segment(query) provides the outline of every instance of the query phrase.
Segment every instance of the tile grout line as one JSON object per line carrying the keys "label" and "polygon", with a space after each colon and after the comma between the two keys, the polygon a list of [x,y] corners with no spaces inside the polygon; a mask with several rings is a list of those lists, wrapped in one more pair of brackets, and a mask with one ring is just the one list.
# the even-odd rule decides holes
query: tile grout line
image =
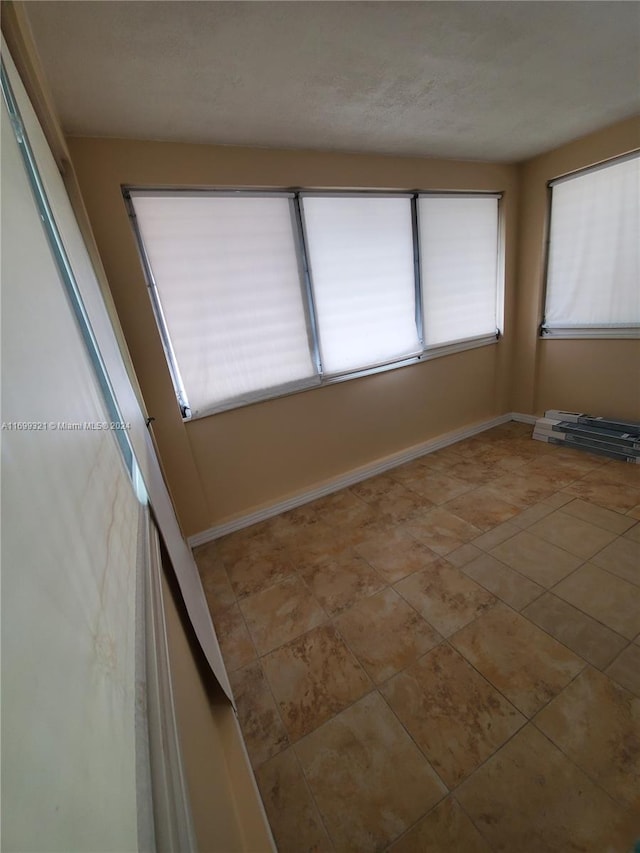
{"label": "tile grout line", "polygon": [[[295,747],[304,738],[316,731],[322,726],[325,725],[335,719],[341,713],[354,705],[361,700],[375,692],[379,695],[381,699],[397,720],[410,739],[427,762],[438,779],[442,779],[433,767],[429,759],[421,749],[406,728],[399,719],[392,708],[390,707],[380,689],[391,680],[408,669],[440,646],[446,644],[453,649],[455,653],[460,654],[463,658],[480,676],[490,687],[500,694],[508,702],[510,706],[515,708],[521,714],[524,719],[524,722],[498,749],[491,753],[485,761],[487,761],[503,748],[517,734],[525,729],[528,723],[532,723],[538,731],[540,731],[535,723],[533,723],[533,718],[543,710],[553,701],[560,696],[569,685],[584,672],[586,667],[591,666],[583,657],[567,647],[564,644],[545,629],[538,625],[526,616],[520,611],[513,607],[498,596],[496,596],[497,600],[496,603],[499,601],[506,607],[518,615],[522,616],[534,627],[540,630],[555,642],[568,649],[571,654],[579,658],[584,663],[580,670],[568,684],[563,687],[559,692],[540,708],[530,717],[523,713],[499,690],[480,672],[472,664],[461,652],[453,647],[449,639],[459,632],[457,631],[453,632],[450,637],[446,637],[438,642],[433,648],[428,650],[425,654],[420,656],[409,663],[403,669],[396,672],[383,682],[377,683],[369,676],[359,658],[353,651],[346,639],[335,624],[335,620],[344,613],[347,612],[359,602],[378,594],[388,589],[393,590],[395,594],[399,596],[413,611],[417,613],[422,620],[440,637],[440,633],[422,614],[419,610],[415,607],[395,588],[394,583],[398,583],[413,574],[428,570],[429,566],[428,565],[422,568],[416,570],[416,572],[412,572],[395,582],[389,582],[387,578],[382,576],[380,572],[367,560],[355,551],[355,547],[351,546],[349,549],[350,554],[357,555],[358,558],[363,560],[376,574],[385,585],[381,589],[369,594],[362,596],[339,611],[334,614],[329,614],[321,604],[317,602],[319,606],[325,615],[325,619],[320,625],[326,625],[328,624],[332,626],[350,653],[367,677],[370,683],[371,687],[368,691],[353,702],[333,715],[318,726],[295,741],[291,741],[286,727],[280,713],[279,706],[272,691],[270,683],[263,670],[262,672],[263,677],[267,684],[269,691],[269,693],[275,704],[278,715],[286,733],[289,741],[289,744],[283,750],[279,750],[275,755],[270,757],[271,758],[275,757],[283,752],[288,748],[292,748],[299,766],[302,767]],[[561,582],[576,572],[603,550],[614,542],[615,542],[617,538],[621,538],[627,531],[623,533],[616,533],[596,523],[583,519],[578,516],[572,516],[571,513],[563,513],[566,515],[574,518],[587,524],[591,524],[595,527],[597,527],[615,535],[615,539],[597,551],[590,558],[584,559],[582,563],[551,587],[546,588],[541,584],[542,590],[538,596],[523,606],[522,610],[537,601],[547,592],[552,595],[557,595],[553,591]],[[394,844],[407,833],[418,823],[434,810],[446,797],[451,795],[463,812],[467,814],[462,805],[453,796],[453,792],[459,788],[463,784],[481,768],[485,762],[483,761],[479,766],[472,771],[467,778],[463,780],[454,788],[449,792],[448,786],[442,781],[448,793],[446,794],[413,824],[401,833],[401,835],[396,837],[385,849]],[[230,584],[234,595],[234,601],[237,605],[246,631],[249,637],[255,653],[256,655],[255,661],[258,662],[262,670],[262,658],[276,649],[267,651],[263,656],[258,655],[253,637],[248,627],[245,616],[240,605],[240,600],[236,594],[232,584],[231,584],[224,560],[221,560],[225,573]],[[474,578],[466,574],[464,570],[464,566],[455,566],[446,559],[448,555],[439,555],[435,554],[436,558],[447,560],[447,563],[480,587],[486,589],[490,593],[495,596],[495,594],[481,583]],[[333,841],[327,827],[324,822],[321,811],[318,807],[309,782],[302,768],[303,777],[310,792],[313,802],[321,821],[330,840],[333,844]],[[485,554],[488,554],[501,563],[508,569],[515,572],[525,579],[533,582],[532,579],[505,563],[501,560],[483,549],[479,549]],[[634,643],[635,637],[631,639],[625,637],[621,637],[626,643],[623,649],[622,648],[610,663],[606,665],[609,666]],[[435,508],[442,507],[446,509],[446,501],[442,504],[434,504],[431,500],[426,508],[424,506],[415,510],[415,514],[426,511],[428,512]],[[576,500],[585,500],[586,503],[590,503],[579,495],[571,495],[570,499],[567,503],[559,507],[554,507],[550,510],[549,515],[555,512],[561,511],[564,506],[566,506]],[[483,483],[475,483],[469,484],[470,488],[461,494],[470,494],[486,485]],[[499,476],[507,476],[510,474],[518,474],[519,470],[531,461],[537,461],[533,459],[522,464],[518,469],[506,471]],[[309,588],[307,583],[302,575],[297,567],[293,569],[294,574],[300,579],[307,589]],[[638,522],[638,520],[626,514],[618,513],[623,518],[630,518],[634,521],[628,529],[632,529]],[[399,521],[390,520],[390,526],[395,525],[402,526],[408,519],[403,519]],[[462,630],[472,624],[485,614],[481,614],[473,619],[464,626],[457,630]],[[393,480],[398,483],[411,494],[414,491],[402,481]],[[581,768],[567,756],[565,756],[568,760],[589,778],[591,778],[588,773]],[[352,493],[354,497],[358,499],[363,505],[371,506],[367,501],[356,494]],[[571,483],[570,485],[584,478],[597,469],[598,468],[589,471],[576,480]],[[426,544],[409,533],[408,535],[413,539],[428,549]],[[594,622],[610,630],[613,630],[611,628],[598,620],[594,618]],[[422,495],[418,492],[414,493],[423,501],[429,500],[425,495]],[[591,667],[594,669],[601,672],[614,683],[616,683],[614,679],[607,675],[596,667]],[[594,505],[604,510],[612,512],[617,512],[617,510],[611,510],[607,507],[601,507],[597,504]],[[597,567],[607,572],[611,575],[619,578],[615,573],[601,567]],[[590,615],[581,610],[580,608],[576,608],[576,610],[591,619],[593,619]],[[304,631],[291,640],[287,640],[286,642],[291,642],[308,632]],[[555,543],[549,542],[554,546],[559,548],[567,553],[572,554],[570,552],[560,546],[555,545]],[[520,514],[526,511],[532,507],[526,507],[521,509]],[[552,493],[553,495],[558,494],[562,491],[562,489],[558,489]],[[554,743],[550,741],[557,748],[565,755],[564,751]],[[467,524],[470,523],[459,516],[455,516]],[[560,597],[559,598],[570,606],[576,607]],[[536,505],[539,503],[544,503],[544,499],[543,501],[536,501],[532,506]],[[522,528],[517,532],[524,532],[529,528]],[[488,533],[498,525],[495,525],[487,531],[483,531]],[[282,582],[282,580],[276,582],[268,588]],[[475,827],[475,824],[468,814],[467,816]],[[316,600],[315,596],[310,592],[311,596],[315,602]],[[549,456],[552,454],[546,454],[539,458],[545,458],[545,456]],[[445,469],[441,473],[445,476],[447,476]],[[348,486],[344,491],[351,491]],[[581,555],[572,555],[573,557],[577,556],[582,559]],[[275,648],[279,648],[287,643],[284,643]],[[393,472],[390,472],[382,472],[382,475]],[[413,460],[413,463],[420,461],[421,460]],[[267,762],[262,762],[258,767],[263,766],[261,765]],[[475,828],[478,830],[482,836],[482,834],[478,827]],[[544,537],[539,537],[543,541],[547,541],[542,538]],[[411,460],[410,462],[404,464],[412,464]],[[464,543],[462,544],[471,544],[470,542]],[[618,636],[619,636],[615,630],[614,633]],[[464,456],[461,461],[465,461]],[[440,473],[437,469],[435,473]],[[611,798],[611,794],[607,796]],[[455,498],[450,499],[455,501]],[[247,598],[248,596],[243,597]]]}
{"label": "tile grout line", "polygon": [[[622,634],[614,628],[589,613],[577,605],[558,594],[554,591],[559,585],[574,575],[591,561],[586,559],[585,561],[547,590],[551,594],[565,603],[569,605],[601,626],[611,631],[619,637],[628,642],[633,642],[634,639],[629,640],[629,638]],[[607,572],[612,576],[624,581],[612,572]],[[637,585],[631,584],[632,588]],[[600,570],[606,571],[604,568]]]}
{"label": "tile grout line", "polygon": [[[567,761],[571,764],[597,787],[603,793],[613,802],[625,811],[633,814],[632,808],[607,791],[599,781],[597,777],[593,777],[589,771],[582,767],[558,744],[537,724],[531,719],[531,723],[538,732],[555,748],[564,756]],[[577,675],[581,675],[584,670]],[[572,683],[577,679],[572,679]],[[546,708],[549,703],[543,707]],[[601,673],[607,677],[604,673]]]}
{"label": "tile grout line", "polygon": [[[452,792],[451,796],[455,801],[485,842],[491,851],[498,851],[486,836],[480,826],[478,826],[476,822],[461,802],[458,797],[455,796],[455,792]],[[525,728],[523,727],[517,731],[521,731]],[[470,774],[469,778],[474,774]]]}

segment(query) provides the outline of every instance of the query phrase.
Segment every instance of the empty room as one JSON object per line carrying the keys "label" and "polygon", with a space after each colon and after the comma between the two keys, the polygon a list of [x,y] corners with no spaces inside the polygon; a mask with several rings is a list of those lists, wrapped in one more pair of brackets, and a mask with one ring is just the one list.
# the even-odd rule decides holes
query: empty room
{"label": "empty room", "polygon": [[640,2],[416,2],[152,0],[2,0],[2,823],[6,851],[122,851],[482,853],[631,853],[640,846]]}

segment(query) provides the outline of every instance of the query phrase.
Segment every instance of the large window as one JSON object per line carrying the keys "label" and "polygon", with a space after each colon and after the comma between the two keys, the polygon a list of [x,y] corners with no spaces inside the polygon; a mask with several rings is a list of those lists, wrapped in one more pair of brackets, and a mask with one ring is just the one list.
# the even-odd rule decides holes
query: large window
{"label": "large window", "polygon": [[420,360],[440,353],[495,340],[500,326],[498,194],[441,194],[137,190],[124,190],[132,213],[155,312],[183,415],[188,417],[220,411],[258,400]]}
{"label": "large window", "polygon": [[640,332],[640,154],[636,153],[550,182],[551,208],[545,314],[542,329],[544,334],[562,336],[636,337]]}

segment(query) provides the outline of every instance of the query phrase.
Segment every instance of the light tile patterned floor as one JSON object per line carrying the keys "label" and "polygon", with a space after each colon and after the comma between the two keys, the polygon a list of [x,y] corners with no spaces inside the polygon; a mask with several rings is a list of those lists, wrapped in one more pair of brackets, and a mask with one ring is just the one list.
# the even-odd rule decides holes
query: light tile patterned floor
{"label": "light tile patterned floor", "polygon": [[530,426],[509,423],[196,550],[196,558],[233,687],[249,753],[280,853],[390,850],[394,853],[458,853],[462,851],[629,853],[640,834],[640,467],[532,441]]}

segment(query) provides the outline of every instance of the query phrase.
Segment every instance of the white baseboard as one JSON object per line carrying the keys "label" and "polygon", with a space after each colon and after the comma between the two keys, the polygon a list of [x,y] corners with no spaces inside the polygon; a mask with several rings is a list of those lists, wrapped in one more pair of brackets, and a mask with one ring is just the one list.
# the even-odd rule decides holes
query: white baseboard
{"label": "white baseboard", "polygon": [[507,413],[489,420],[476,423],[464,428],[450,432],[363,466],[356,468],[345,474],[331,479],[291,497],[222,523],[189,537],[188,543],[192,548],[262,521],[347,487],[408,462],[512,420],[524,423],[535,424],[536,416],[517,413]]}
{"label": "white baseboard", "polygon": [[512,412],[510,415],[510,420],[518,422],[531,424],[535,424],[538,419],[536,415],[532,415],[520,413]]}

